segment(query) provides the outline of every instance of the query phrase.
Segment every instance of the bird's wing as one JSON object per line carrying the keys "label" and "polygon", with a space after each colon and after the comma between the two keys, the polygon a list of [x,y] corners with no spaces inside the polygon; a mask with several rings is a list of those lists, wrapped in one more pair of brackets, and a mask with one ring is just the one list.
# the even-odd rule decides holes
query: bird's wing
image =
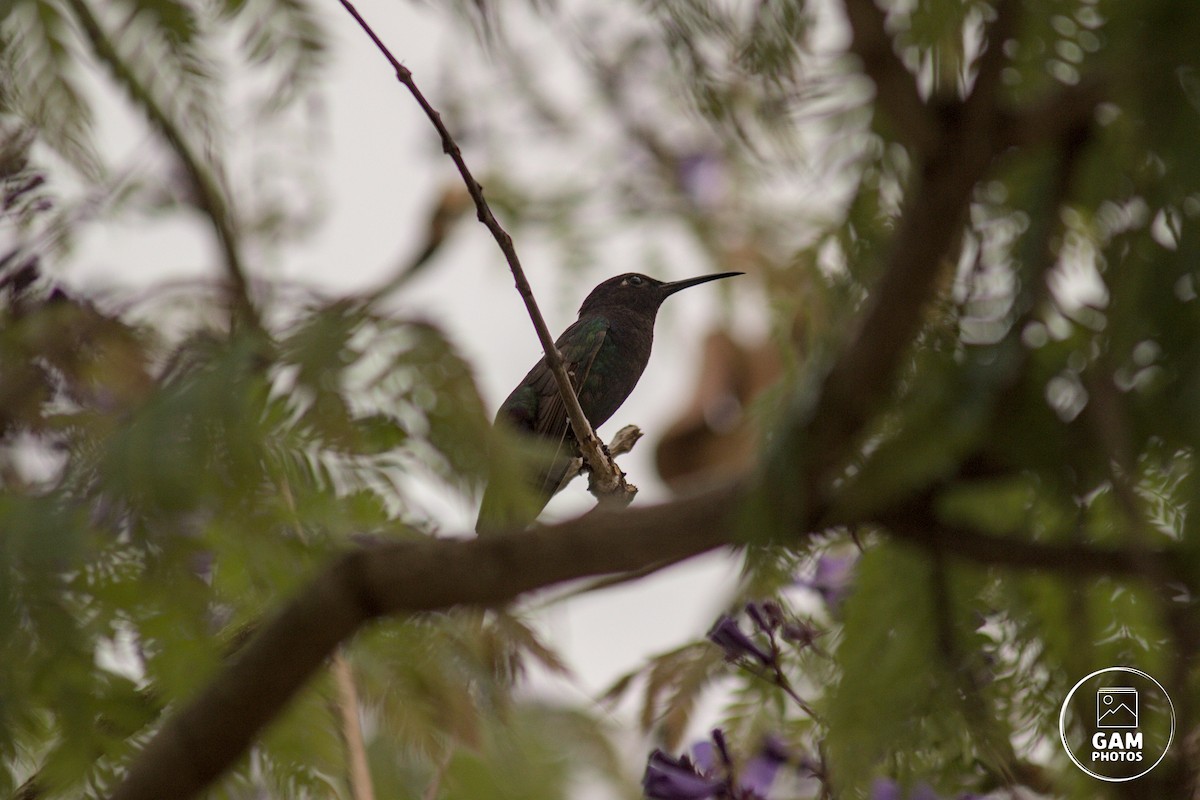
{"label": "bird's wing", "polygon": [[[609,331],[609,322],[599,317],[577,321],[565,331],[556,344],[563,358],[564,364],[571,378],[572,385],[578,395],[589,377],[597,356],[604,344]],[[566,443],[571,431],[565,405],[557,387],[553,374],[544,361],[539,365],[543,374],[538,376],[537,389],[541,399],[533,427],[535,434],[557,442],[554,460],[572,455]],[[546,491],[554,492],[558,481],[553,480],[554,485],[543,486]]]}
{"label": "bird's wing", "polygon": [[[578,394],[588,378],[596,358],[602,347],[608,334],[609,324],[605,319],[593,318],[578,321],[570,326],[556,342],[573,387]],[[542,401],[539,405],[533,427],[534,433],[549,438],[557,438],[570,430],[565,406],[552,373],[544,360],[539,365],[541,373],[536,381],[539,396]]]}
{"label": "bird's wing", "polygon": [[[552,373],[543,358],[530,371],[502,405],[497,415],[497,421],[504,419],[514,428],[537,436],[548,443],[554,442],[556,448],[552,459],[546,463],[539,474],[531,475],[532,487],[540,497],[540,504],[535,507],[521,507],[512,505],[495,489],[496,481],[489,479],[481,504],[476,530],[480,532],[526,525],[533,520],[559,487],[575,449],[568,441],[570,430],[565,409]],[[593,318],[576,322],[565,331],[556,343],[578,393],[590,375],[594,362],[608,335],[608,321]]]}

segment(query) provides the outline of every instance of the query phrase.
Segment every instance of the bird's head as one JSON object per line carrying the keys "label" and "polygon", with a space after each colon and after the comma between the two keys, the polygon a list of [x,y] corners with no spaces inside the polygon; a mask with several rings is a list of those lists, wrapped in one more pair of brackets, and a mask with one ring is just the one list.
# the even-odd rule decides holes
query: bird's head
{"label": "bird's head", "polygon": [[725,272],[670,282],[663,282],[639,273],[627,273],[613,277],[596,286],[584,301],[579,310],[580,316],[608,308],[635,309],[654,313],[667,297],[686,288],[710,281],[744,274],[740,272]]}

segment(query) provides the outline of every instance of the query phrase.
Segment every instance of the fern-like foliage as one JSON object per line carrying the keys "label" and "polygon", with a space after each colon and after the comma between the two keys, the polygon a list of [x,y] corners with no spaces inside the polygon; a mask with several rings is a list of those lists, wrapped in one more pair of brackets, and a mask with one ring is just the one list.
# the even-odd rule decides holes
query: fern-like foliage
{"label": "fern-like foliage", "polygon": [[0,106],[6,114],[16,117],[38,132],[42,139],[83,172],[95,176],[98,170],[98,157],[90,140],[92,117],[91,106],[80,84],[80,53],[77,40],[69,26],[69,13],[59,0],[25,0],[6,5],[6,13],[0,20],[0,45],[4,68],[0,77]]}
{"label": "fern-like foliage", "polygon": [[94,15],[102,29],[102,34],[111,44],[112,53],[100,52],[93,41],[94,53],[104,61],[137,106],[147,111],[152,120],[156,113],[164,114],[174,126],[188,131],[190,137],[195,137],[194,146],[208,153],[217,148],[223,108],[216,100],[223,92],[214,52],[213,28],[187,0],[119,0],[94,7],[77,0],[70,0],[77,16]]}
{"label": "fern-like foliage", "polygon": [[[0,790],[9,790],[33,771],[42,790],[101,795],[139,741],[153,729],[165,704],[193,693],[243,641],[272,606],[333,553],[364,539],[428,535],[404,476],[437,475],[466,492],[485,474],[490,427],[469,369],[436,327],[379,316],[361,304],[337,303],[304,309],[267,344],[257,337],[197,332],[171,347],[80,301],[61,299],[0,317],[0,368],[15,391],[0,418],[0,454],[31,449],[27,431],[36,431],[34,444],[65,455],[53,474],[32,485],[9,471],[0,492],[0,521],[6,533],[0,553],[0,698],[5,716],[0,717]],[[363,696],[400,739],[434,762],[479,737],[482,716],[505,709],[525,656],[556,670],[564,667],[533,629],[515,615],[501,613],[486,620],[471,617],[419,621],[364,640],[355,659],[363,673]],[[324,682],[311,688],[276,732],[261,743],[244,771],[228,785],[266,785],[277,796],[320,796],[339,778],[343,757]],[[425,717],[412,702],[422,691],[430,696]],[[98,652],[109,653],[106,669],[93,667]],[[18,395],[38,398],[33,405],[15,403]]]}
{"label": "fern-like foliage", "polygon": [[267,70],[271,76],[263,93],[264,108],[275,111],[285,106],[311,84],[325,60],[326,36],[314,3],[304,0],[223,0],[217,4],[219,17],[234,22],[243,55],[249,63]]}

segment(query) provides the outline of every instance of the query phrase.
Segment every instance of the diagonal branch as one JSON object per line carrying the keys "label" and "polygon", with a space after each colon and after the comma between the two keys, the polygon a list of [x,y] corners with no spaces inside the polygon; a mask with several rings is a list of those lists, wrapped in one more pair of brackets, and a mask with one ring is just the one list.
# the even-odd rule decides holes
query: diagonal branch
{"label": "diagonal branch", "polygon": [[[1002,134],[1006,120],[998,110],[999,74],[1004,62],[1002,44],[1013,24],[1013,4],[1003,1],[991,29],[972,94],[966,100],[946,107],[942,116],[934,116],[920,103],[912,77],[892,51],[881,11],[872,0],[845,0],[855,34],[853,48],[863,54],[864,63],[879,88],[878,102],[894,114],[909,113],[908,135],[919,148],[934,142],[938,149],[924,151],[908,189],[900,225],[890,247],[886,269],[875,287],[866,311],[846,347],[826,377],[813,415],[804,428],[810,435],[805,445],[818,459],[818,468],[809,472],[806,496],[821,505],[830,469],[837,466],[891,388],[903,356],[917,336],[925,310],[958,237],[974,188],[1005,144]],[[924,125],[934,126],[936,133],[926,132]]]}
{"label": "diagonal branch", "polygon": [[1098,107],[1106,98],[1106,83],[1101,77],[1093,75],[1074,85],[1062,87],[1017,113],[1005,116],[1002,132],[1002,143],[1016,147],[1032,147],[1060,142],[1069,139],[1091,124]]}
{"label": "diagonal branch", "polygon": [[[561,525],[472,539],[433,539],[384,545],[350,552],[324,570],[272,620],[266,622],[226,668],[204,690],[169,718],[136,759],[111,800],[149,800],[190,797],[205,787],[235,761],[341,642],[370,620],[381,615],[442,609],[460,605],[487,606],[509,602],[524,593],[577,578],[632,571],[649,563],[675,562],[733,541],[733,508],[743,489],[734,483],[700,496],[665,505],[615,512],[601,510]],[[455,576],[470,576],[468,581],[446,579]]]}
{"label": "diagonal branch", "polygon": [[339,0],[393,67],[398,80],[408,89],[441,137],[443,150],[454,162],[476,207],[478,219],[492,234],[505,257],[514,278],[516,287],[523,300],[564,403],[572,431],[593,477],[592,484],[600,497],[629,502],[637,490],[625,482],[624,475],[611,458],[604,453],[603,446],[583,412],[562,359],[538,306],[517,254],[511,237],[498,222],[484,196],[483,189],[466,164],[459,147],[442,120],[440,113],[431,105],[415,83],[411,71],[398,61],[349,0]]}
{"label": "diagonal branch", "polygon": [[824,466],[808,475],[818,499],[829,468],[839,464],[859,433],[891,389],[897,369],[920,329],[926,304],[930,300],[961,227],[972,191],[992,161],[993,151],[976,146],[971,137],[992,137],[971,127],[947,128],[944,134],[946,146],[915,175],[897,233],[891,244],[886,270],[872,290],[870,303],[841,355],[827,375],[811,421],[803,426],[812,436],[806,446]]}

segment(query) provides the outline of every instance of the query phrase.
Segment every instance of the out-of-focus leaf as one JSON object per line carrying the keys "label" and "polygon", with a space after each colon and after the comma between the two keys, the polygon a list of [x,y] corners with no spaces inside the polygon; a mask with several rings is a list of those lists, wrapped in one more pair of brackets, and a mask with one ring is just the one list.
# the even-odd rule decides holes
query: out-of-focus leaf
{"label": "out-of-focus leaf", "polygon": [[459,749],[450,760],[445,776],[443,796],[451,800],[471,798],[560,798],[569,794],[582,773],[616,782],[622,776],[616,766],[614,753],[601,728],[593,721],[578,712],[538,703],[516,705],[502,722],[493,718],[485,731],[481,746],[476,750]]}
{"label": "out-of-focus leaf", "polygon": [[[968,573],[947,570],[939,577],[930,558],[906,546],[884,543],[867,551],[858,564],[854,592],[846,603],[844,629],[836,654],[841,679],[828,702],[828,750],[831,773],[842,791],[867,786],[886,757],[915,771],[905,779],[932,778],[963,758],[972,758],[979,743],[971,744],[971,728],[959,699],[964,687],[955,670],[970,670],[975,643],[970,633],[970,605],[980,589],[979,581]],[[963,663],[951,665],[946,662],[948,635]],[[954,606],[946,606],[936,595],[937,582],[942,582]],[[965,703],[978,702],[979,697],[969,697]]]}
{"label": "out-of-focus leaf", "polygon": [[937,511],[940,518],[950,526],[963,525],[976,530],[998,535],[1013,533],[1023,529],[1028,531],[1032,507],[1035,500],[1036,486],[1027,478],[1015,477],[995,480],[957,483],[943,490],[937,498]]}
{"label": "out-of-focus leaf", "polygon": [[62,5],[54,0],[20,0],[9,5],[0,15],[0,44],[8,78],[4,82],[2,110],[25,117],[44,140],[84,173],[95,176],[98,170],[97,156],[90,140],[92,117],[90,104],[81,89],[73,61],[78,58],[78,51],[68,33],[66,17]]}

